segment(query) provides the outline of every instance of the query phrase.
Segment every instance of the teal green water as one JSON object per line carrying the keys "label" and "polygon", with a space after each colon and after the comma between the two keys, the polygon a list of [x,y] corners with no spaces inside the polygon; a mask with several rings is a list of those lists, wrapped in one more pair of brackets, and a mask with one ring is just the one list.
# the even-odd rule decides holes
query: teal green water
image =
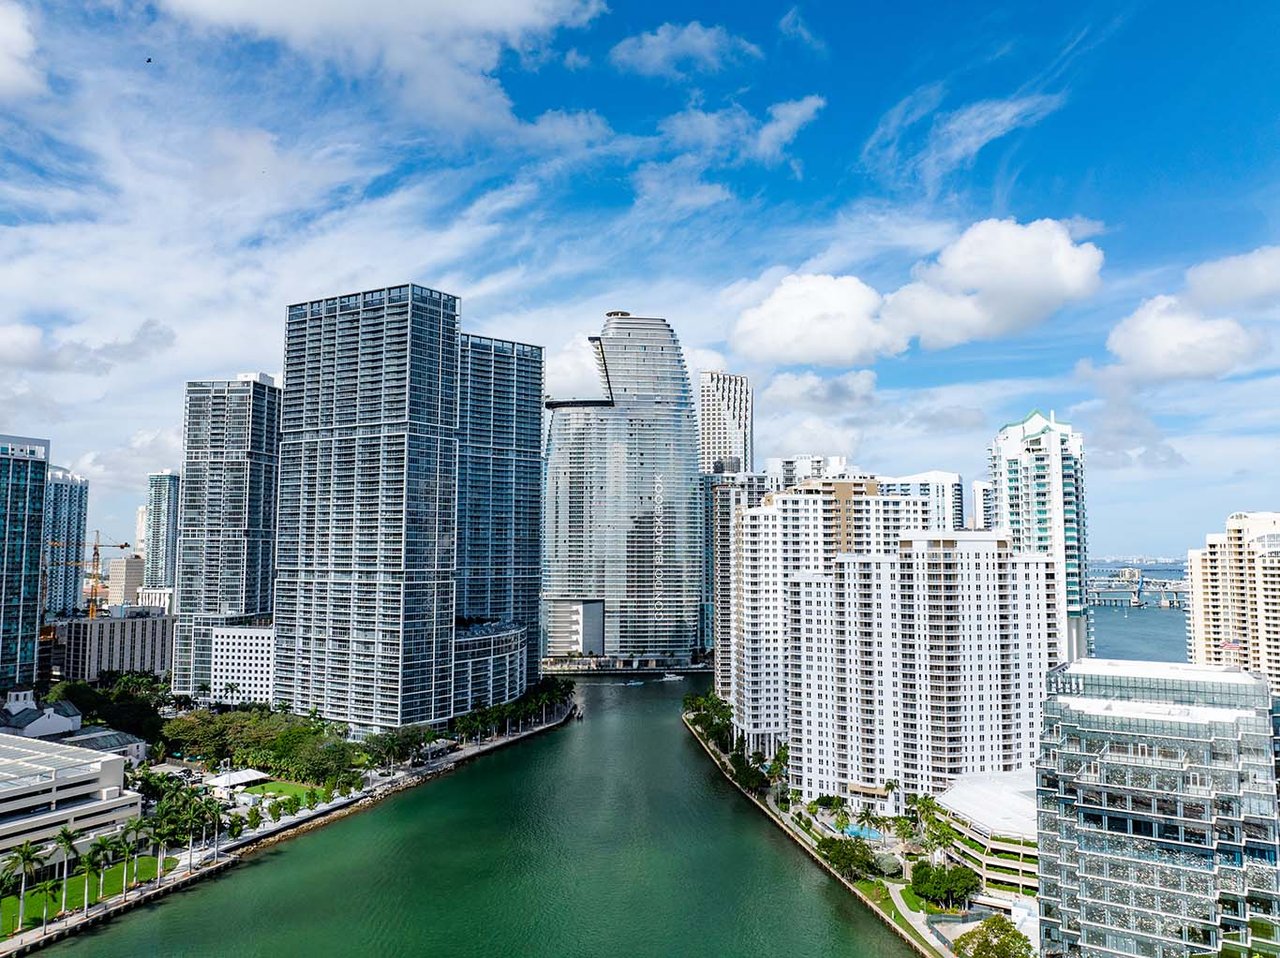
{"label": "teal green water", "polygon": [[455,773],[255,857],[224,875],[50,950],[50,955],[90,958],[149,955],[185,956],[400,955],[497,956],[849,956],[853,958],[907,958],[913,953],[726,783],[679,721],[679,699],[700,680],[579,686],[587,719],[477,760]]}

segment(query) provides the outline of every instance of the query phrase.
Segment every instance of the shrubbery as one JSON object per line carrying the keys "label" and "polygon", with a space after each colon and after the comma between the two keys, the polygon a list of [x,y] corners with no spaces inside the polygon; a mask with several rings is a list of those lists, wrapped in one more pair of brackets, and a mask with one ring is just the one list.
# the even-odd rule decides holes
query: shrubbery
{"label": "shrubbery", "polygon": [[950,907],[960,902],[965,902],[981,889],[981,881],[978,875],[971,869],[961,864],[953,867],[937,866],[922,861],[914,864],[911,885],[913,890],[918,896],[938,904],[944,904]]}

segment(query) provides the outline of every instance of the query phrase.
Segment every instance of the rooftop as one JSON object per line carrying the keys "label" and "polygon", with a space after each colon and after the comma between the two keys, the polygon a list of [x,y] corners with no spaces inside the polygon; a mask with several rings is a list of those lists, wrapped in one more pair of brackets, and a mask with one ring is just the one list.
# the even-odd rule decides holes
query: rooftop
{"label": "rooftop", "polygon": [[1067,673],[1077,675],[1107,676],[1119,678],[1125,677],[1182,681],[1194,681],[1246,685],[1256,685],[1265,684],[1265,680],[1243,670],[1237,666],[1223,665],[1203,665],[1188,663],[1089,658],[1082,658],[1065,667]]}
{"label": "rooftop", "polygon": [[39,739],[31,739],[0,732],[0,796],[10,790],[27,787],[42,780],[65,778],[97,771],[107,759],[102,753]]}
{"label": "rooftop", "polygon": [[1099,715],[1130,719],[1157,721],[1173,721],[1203,725],[1214,723],[1232,722],[1241,719],[1255,717],[1258,713],[1254,710],[1220,706],[1138,701],[1090,697],[1060,696],[1056,699],[1060,706],[1086,715]]}
{"label": "rooftop", "polygon": [[960,777],[938,799],[939,805],[992,835],[1033,840],[1037,837],[1035,768],[1028,767],[1014,772],[977,774]]}

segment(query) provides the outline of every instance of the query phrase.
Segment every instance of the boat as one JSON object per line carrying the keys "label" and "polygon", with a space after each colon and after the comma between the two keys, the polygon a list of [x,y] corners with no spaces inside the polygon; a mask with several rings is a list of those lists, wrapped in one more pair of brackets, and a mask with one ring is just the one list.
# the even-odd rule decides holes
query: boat
{"label": "boat", "polygon": [[680,681],[684,680],[685,676],[680,674],[667,672],[662,675],[660,681]]}

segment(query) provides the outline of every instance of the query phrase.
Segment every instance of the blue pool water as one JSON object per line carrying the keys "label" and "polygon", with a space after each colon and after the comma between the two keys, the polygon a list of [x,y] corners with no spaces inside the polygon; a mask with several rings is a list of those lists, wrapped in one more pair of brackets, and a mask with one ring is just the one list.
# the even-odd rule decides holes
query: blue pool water
{"label": "blue pool water", "polygon": [[852,837],[857,837],[865,839],[869,841],[879,841],[882,837],[881,833],[877,830],[872,828],[868,828],[854,824],[850,824],[844,830],[846,834]]}

